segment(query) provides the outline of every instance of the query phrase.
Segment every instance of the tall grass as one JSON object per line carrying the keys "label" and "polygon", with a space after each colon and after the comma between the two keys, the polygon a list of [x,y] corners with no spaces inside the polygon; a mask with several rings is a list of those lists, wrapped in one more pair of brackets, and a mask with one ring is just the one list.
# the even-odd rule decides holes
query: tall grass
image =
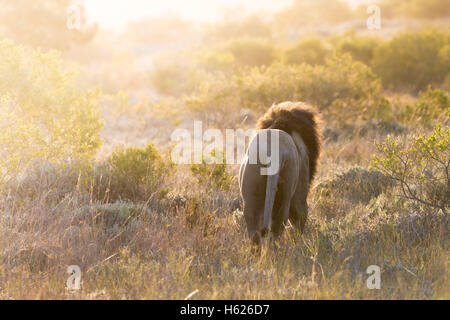
{"label": "tall grass", "polygon": [[[279,241],[268,243],[260,253],[255,253],[249,244],[242,212],[233,204],[238,192],[235,180],[219,202],[200,186],[180,195],[171,195],[153,202],[121,201],[106,203],[96,200],[70,175],[49,176],[43,173],[27,183],[33,188],[33,193],[23,193],[23,186],[11,184],[1,190],[0,209],[2,213],[0,221],[0,299],[182,299],[197,289],[196,299],[426,299],[431,298],[448,299],[448,255],[449,217],[437,210],[410,203],[399,197],[395,186],[387,188],[381,175],[361,168],[350,168],[336,174],[324,168],[310,196],[311,215],[304,234],[299,236],[289,227]],[[82,269],[82,290],[70,291],[65,288],[67,277],[66,268],[74,263]],[[368,290],[366,268],[378,264],[381,268],[381,290]],[[196,178],[185,168],[183,183],[196,184]],[[364,202],[355,201],[354,196],[364,195]]]}

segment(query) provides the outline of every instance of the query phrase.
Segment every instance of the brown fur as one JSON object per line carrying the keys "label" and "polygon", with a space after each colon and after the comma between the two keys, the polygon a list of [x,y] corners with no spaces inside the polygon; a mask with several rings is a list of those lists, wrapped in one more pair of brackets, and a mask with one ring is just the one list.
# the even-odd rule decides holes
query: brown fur
{"label": "brown fur", "polygon": [[[303,103],[286,102],[271,107],[259,121],[258,126],[259,130],[257,134],[250,142],[249,147],[240,167],[239,178],[240,190],[244,205],[244,214],[250,239],[256,244],[260,244],[260,239],[270,233],[276,238],[281,235],[288,220],[300,231],[303,232],[308,214],[307,196],[310,188],[311,182],[316,174],[320,148],[321,139],[318,127],[318,115]],[[278,133],[279,168],[277,173],[270,175],[262,175],[261,168],[266,166],[260,160],[253,164],[249,160],[252,154],[261,147],[266,148],[261,142],[264,136],[269,137],[269,133]],[[272,140],[267,139],[267,150],[272,150]]]}
{"label": "brown fur", "polygon": [[309,179],[311,183],[317,173],[321,144],[321,135],[319,129],[320,120],[318,114],[309,106],[301,102],[287,102],[272,106],[258,122],[257,127],[259,129],[278,129],[286,132],[291,135],[294,130],[301,136],[308,150],[309,160],[310,175]]}

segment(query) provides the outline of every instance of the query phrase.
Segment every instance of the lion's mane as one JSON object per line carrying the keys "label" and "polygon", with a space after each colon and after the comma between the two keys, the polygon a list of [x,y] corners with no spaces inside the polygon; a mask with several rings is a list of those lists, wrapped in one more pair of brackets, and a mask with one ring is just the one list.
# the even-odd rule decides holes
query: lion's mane
{"label": "lion's mane", "polygon": [[317,112],[315,112],[309,105],[299,102],[285,102],[280,104],[272,106],[259,120],[257,126],[258,129],[278,129],[286,132],[291,135],[293,131],[297,132],[300,135],[308,150],[309,160],[309,170],[310,174],[309,179],[311,183],[317,173],[321,144],[321,136],[319,128],[320,123],[320,119]]}

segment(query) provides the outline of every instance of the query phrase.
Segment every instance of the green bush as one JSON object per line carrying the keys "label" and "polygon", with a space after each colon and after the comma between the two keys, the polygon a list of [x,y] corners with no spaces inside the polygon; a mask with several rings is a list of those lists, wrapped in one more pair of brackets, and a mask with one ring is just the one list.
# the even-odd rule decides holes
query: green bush
{"label": "green bush", "polygon": [[310,101],[323,110],[327,110],[339,117],[344,116],[351,116],[351,112],[357,115],[365,114],[369,115],[381,90],[381,84],[379,78],[373,73],[371,69],[362,63],[353,61],[349,55],[335,55],[326,60],[326,66],[319,66],[313,67],[305,65],[298,71],[301,76],[296,88],[304,100]]}
{"label": "green bush", "polygon": [[376,157],[373,162],[373,166],[392,179],[398,182],[403,197],[407,199],[426,206],[440,209],[445,213],[448,209],[450,197],[450,178],[449,174],[450,158],[449,144],[450,140],[450,131],[448,126],[444,127],[437,125],[432,133],[428,135],[418,135],[405,139],[388,137],[385,141],[377,146],[378,151],[380,155]]}
{"label": "green bush", "polygon": [[[231,182],[232,178],[227,171],[227,167],[224,161],[219,161],[220,163],[214,163],[207,164],[203,159],[202,164],[195,164],[191,165],[190,169],[193,174],[197,179],[200,185],[208,186],[208,189],[214,188],[220,190],[226,191],[230,190]],[[215,158],[216,151],[211,154],[211,158]]]}
{"label": "green bush", "polygon": [[199,86],[196,91],[190,95],[184,97],[183,100],[187,111],[197,119],[201,119],[207,127],[208,126],[213,125],[222,127],[229,125],[234,125],[239,114],[240,102],[240,98],[237,91],[236,76],[227,76],[224,74],[220,73],[213,77],[209,78],[203,82]]}
{"label": "green bush", "polygon": [[308,102],[316,106],[323,111],[331,113],[341,119],[349,118],[365,114],[369,116],[375,111],[374,107],[381,89],[380,81],[374,74],[369,67],[360,62],[354,62],[349,55],[341,56],[336,55],[327,59],[324,66],[319,65],[313,66],[305,64],[292,66],[287,66],[280,64],[275,64],[265,69],[254,69],[248,74],[239,79],[240,94],[242,101],[242,106],[250,109],[265,110],[274,103],[290,100],[300,100]]}
{"label": "green bush", "polygon": [[248,38],[239,39],[233,40],[224,46],[224,51],[229,52],[233,55],[238,66],[268,66],[272,64],[276,58],[276,49],[274,45],[267,40],[261,39]]}
{"label": "green bush", "polygon": [[204,49],[199,52],[199,57],[200,65],[209,72],[217,72],[232,73],[236,68],[236,61],[235,57],[231,52],[219,50],[215,49],[209,50]]}
{"label": "green bush", "polygon": [[96,168],[94,187],[94,192],[97,198],[104,200],[115,200],[119,199],[140,200],[147,200],[153,197],[164,197],[167,193],[167,189],[164,188],[167,178],[171,176],[174,172],[175,168],[174,164],[169,160],[164,159],[156,148],[151,144],[144,148],[133,147],[127,148],[116,148],[107,161],[108,167],[102,166]]}
{"label": "green bush", "polygon": [[27,205],[31,201],[39,200],[55,206],[64,199],[76,193],[85,187],[84,183],[86,179],[82,179],[79,171],[79,167],[73,168],[69,166],[63,167],[59,164],[43,163],[39,161],[33,161],[29,166],[0,186],[0,195],[8,194],[14,200],[15,206]]}
{"label": "green bush", "polygon": [[381,172],[377,170],[369,170],[358,166],[356,167],[352,167],[342,172],[337,174],[328,180],[322,181],[315,188],[315,194],[320,196],[320,201],[324,201],[327,198],[343,200],[343,198],[347,199],[353,203],[362,203],[367,204],[371,199],[375,198],[394,185],[392,180]]}
{"label": "green bush", "polygon": [[372,60],[374,56],[374,52],[376,47],[382,42],[382,38],[375,36],[357,36],[354,32],[350,32],[343,35],[332,38],[331,41],[336,51],[342,54],[350,54],[355,61],[360,61],[370,66]]}
{"label": "green bush", "polygon": [[326,218],[332,218],[349,215],[360,206],[366,206],[382,194],[388,192],[396,184],[390,178],[378,170],[371,170],[357,166],[351,167],[343,171],[338,173],[327,179],[321,181],[314,187],[311,202],[314,207],[314,211],[320,216]]}
{"label": "green bush", "polygon": [[75,73],[64,70],[59,52],[51,51],[45,54],[37,50],[31,52],[8,41],[0,41],[0,146],[0,183],[2,174],[7,179],[23,170],[31,160],[61,164],[78,162],[88,166],[89,160],[101,144],[100,134],[103,124],[100,119],[97,105],[99,90],[86,91],[79,89],[75,86]]}
{"label": "green bush", "polygon": [[254,110],[263,111],[267,110],[272,104],[284,101],[293,100],[297,100],[300,98],[297,90],[297,83],[300,77],[299,69],[304,66],[286,65],[280,63],[276,63],[267,68],[253,68],[247,73],[233,79],[237,86],[237,94],[240,98],[242,107]]}
{"label": "green bush", "polygon": [[150,73],[150,80],[156,92],[162,95],[169,96],[180,97],[181,95],[191,93],[206,76],[204,70],[200,70],[192,64],[186,63],[174,62],[158,61]]}
{"label": "green bush", "polygon": [[[188,111],[210,124],[228,124],[236,121],[236,116],[241,108],[245,108],[257,111],[264,111],[275,103],[299,100],[313,104],[323,111],[331,114],[336,121],[342,121],[353,120],[357,117],[369,117],[384,116],[386,104],[380,98],[381,85],[380,81],[369,67],[360,62],[353,61],[349,55],[340,56],[334,55],[327,59],[325,65],[312,66],[307,64],[295,65],[286,65],[279,62],[267,67],[254,68],[231,76],[220,74],[206,81],[191,95],[184,97],[184,102]],[[378,109],[383,109],[383,113]]]}
{"label": "green bush", "polygon": [[429,124],[438,121],[448,121],[450,118],[450,98],[447,92],[437,89],[432,89],[430,85],[427,90],[419,92],[418,99],[412,107],[408,106],[406,110],[409,110],[409,121],[420,122],[425,124]]}
{"label": "green bush", "polygon": [[108,203],[102,204],[98,203],[94,203],[91,210],[93,210],[96,212],[94,222],[99,224],[103,224],[106,228],[120,227],[122,228],[126,226],[131,227],[132,229],[137,227],[142,219],[142,217],[151,213],[148,207],[143,204],[136,204],[132,202],[122,201],[117,201],[113,203]]}
{"label": "green bush", "polygon": [[293,46],[287,49],[285,53],[285,59],[286,63],[291,64],[300,64],[304,63],[314,65],[320,64],[324,64],[329,51],[326,47],[323,41],[320,38],[314,37],[303,39]]}
{"label": "green bush", "polygon": [[80,29],[71,29],[67,28],[68,8],[79,3],[73,0],[42,0],[38,2],[31,0],[24,0],[14,1],[0,0],[0,19],[1,23],[0,34],[0,39],[5,38],[11,39],[18,43],[32,46],[37,48],[54,49],[66,51],[75,46],[79,46],[90,42],[96,34],[98,28],[96,24],[92,23],[87,24],[87,15],[84,6],[80,6]]}
{"label": "green bush", "polygon": [[380,75],[386,87],[394,88],[409,89],[416,91],[424,89],[429,85],[441,84],[450,70],[448,58],[445,54],[449,49],[444,49],[450,41],[450,32],[433,29],[417,32],[405,32],[395,36],[392,40],[383,43],[375,49],[373,61],[374,71]]}
{"label": "green bush", "polygon": [[440,87],[448,92],[450,92],[450,72],[448,72],[450,69],[450,44],[446,44],[439,52],[439,56],[440,62],[441,60],[443,64],[442,66],[447,72],[443,81]]}
{"label": "green bush", "polygon": [[150,74],[150,78],[154,88],[159,93],[165,95],[176,95],[180,92],[181,86],[182,81],[179,80],[182,70],[181,66],[176,64],[159,64],[153,69]]}
{"label": "green bush", "polygon": [[450,7],[445,0],[384,0],[381,4],[382,12],[383,16],[390,19],[395,18],[403,17],[425,19],[431,19],[448,18],[450,14]]}

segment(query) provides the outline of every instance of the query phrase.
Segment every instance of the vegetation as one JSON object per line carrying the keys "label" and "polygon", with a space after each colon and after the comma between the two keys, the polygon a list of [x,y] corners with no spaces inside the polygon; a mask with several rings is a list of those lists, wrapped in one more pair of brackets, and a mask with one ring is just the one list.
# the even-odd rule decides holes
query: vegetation
{"label": "vegetation", "polygon": [[191,165],[190,169],[193,174],[197,179],[199,184],[208,186],[210,190],[213,188],[220,190],[229,191],[232,179],[227,171],[227,167],[222,155],[216,155],[216,151],[213,151],[210,157],[207,161],[203,160],[201,164],[195,164]]}
{"label": "vegetation", "polygon": [[337,52],[350,54],[355,61],[360,61],[370,66],[373,58],[375,49],[382,43],[382,39],[377,36],[359,36],[352,32],[348,32],[348,33],[335,37],[330,40]]}
{"label": "vegetation", "polygon": [[440,84],[450,71],[448,63],[445,60],[443,53],[450,40],[450,35],[448,31],[442,31],[431,29],[417,33],[408,32],[397,35],[391,40],[383,43],[375,49],[373,61],[374,69],[381,77],[385,85],[389,87],[404,88],[415,90],[425,89],[428,84]]}
{"label": "vegetation", "polygon": [[234,40],[226,45],[224,49],[232,54],[236,63],[240,66],[267,66],[271,64],[275,59],[275,50],[274,46],[265,40],[255,39],[237,39],[239,40]]}
{"label": "vegetation", "polygon": [[312,65],[323,64],[325,63],[325,59],[329,53],[324,43],[321,39],[317,38],[303,39],[292,47],[286,50],[285,57],[287,64],[300,64],[304,63]]}
{"label": "vegetation", "polygon": [[[107,160],[108,167],[99,167],[97,172],[94,172],[96,179],[94,189],[99,194],[112,200],[121,199],[137,200],[141,199],[145,201],[153,197],[161,197],[166,195],[168,191],[165,187],[165,180],[173,174],[175,168],[171,161],[164,160],[157,149],[151,144],[143,148],[130,147],[128,148],[116,148]],[[108,189],[102,191],[106,187]]]}
{"label": "vegetation", "polygon": [[443,129],[440,125],[435,127],[434,131],[429,135],[420,135],[406,141],[400,141],[389,136],[384,143],[377,146],[382,155],[376,158],[374,165],[400,184],[403,197],[425,205],[429,207],[433,207],[441,209],[444,213],[448,212],[450,195],[450,178],[449,174],[450,158],[449,144],[450,138],[450,132],[448,126]]}
{"label": "vegetation", "polygon": [[[200,113],[217,113],[221,119],[235,110],[243,107],[253,110],[262,110],[275,103],[288,100],[303,100],[311,103],[334,118],[341,117],[340,122],[350,114],[355,116],[348,120],[354,121],[356,117],[363,115],[367,118],[376,118],[382,122],[391,117],[388,101],[380,95],[382,89],[381,82],[386,89],[415,93],[419,91],[426,91],[430,100],[433,93],[426,88],[430,85],[445,88],[446,78],[450,72],[447,53],[450,32],[432,29],[402,33],[387,41],[371,36],[357,36],[353,32],[325,40],[315,37],[304,38],[299,42],[283,51],[267,40],[253,39],[241,39],[230,42],[218,49],[208,49],[194,55],[201,58],[193,59],[190,65],[169,65],[161,64],[152,74],[153,84],[161,94],[177,96],[186,95],[183,99],[186,108],[196,116]],[[443,109],[447,109],[448,102],[438,98],[435,90],[434,95]],[[422,108],[416,104],[414,110],[418,111]],[[421,94],[418,99],[421,101],[426,98]],[[230,121],[222,121],[223,126]],[[414,118],[422,118],[419,114]]]}
{"label": "vegetation", "polygon": [[4,129],[0,133],[0,144],[3,148],[0,152],[0,167],[3,178],[7,179],[23,170],[31,161],[47,163],[88,162],[101,145],[100,134],[103,125],[100,116],[97,104],[99,90],[81,90],[74,85],[74,72],[64,70],[58,53],[54,51],[43,53],[37,50],[31,52],[8,41],[0,41],[0,72],[2,76],[0,80],[0,104],[1,124]]}
{"label": "vegetation", "polygon": [[12,3],[6,0],[0,0],[0,6],[2,9],[0,12],[0,20],[2,24],[0,28],[0,37],[5,37],[13,40],[19,43],[49,49],[67,50],[71,47],[78,44],[86,43],[92,40],[97,30],[97,25],[87,25],[84,7],[79,6],[80,20],[80,29],[75,28],[71,29],[67,28],[68,8],[72,5],[76,5],[78,2],[71,0],[43,0],[39,2],[31,0],[19,0]]}
{"label": "vegetation", "polygon": [[[191,23],[174,14],[130,23],[120,36],[100,31],[93,42],[81,41],[62,24],[59,14],[72,1],[46,1],[42,6],[26,1],[0,1],[0,35],[17,41],[0,40],[0,299],[442,299],[449,299],[449,139],[450,99],[449,30],[439,27],[440,18],[447,24],[448,10],[439,0],[382,1],[383,29],[369,33],[356,25],[362,16],[342,1],[309,0],[294,1],[291,6],[274,14],[261,13],[244,16],[239,9],[229,11],[223,20],[205,25]],[[309,218],[302,236],[289,226],[281,238],[266,245],[256,254],[247,238],[238,185],[238,165],[219,162],[226,150],[216,150],[199,164],[177,166],[169,159],[172,132],[179,128],[191,128],[194,120],[202,120],[203,129],[254,129],[257,120],[273,103],[301,99],[321,111],[323,143],[320,167],[309,196]],[[67,266],[78,265],[82,271],[82,290],[67,290]],[[381,290],[369,290],[366,284],[370,264],[381,267]],[[389,22],[388,17],[413,19],[420,28],[397,32],[398,21]],[[17,23],[17,13],[35,17]],[[79,32],[88,36],[89,28]],[[62,54],[47,48],[63,50]]]}
{"label": "vegetation", "polygon": [[448,18],[450,15],[450,9],[445,4],[445,0],[429,0],[431,1],[423,0],[385,0],[381,2],[382,6],[387,18],[400,17],[406,17],[423,19]]}
{"label": "vegetation", "polygon": [[413,106],[407,106],[405,114],[409,119],[409,121],[420,121],[425,124],[429,125],[437,121],[438,119],[438,123],[444,123],[448,122],[450,115],[450,99],[449,94],[444,91],[437,89],[433,89],[430,87],[425,91],[419,92],[418,98]]}

